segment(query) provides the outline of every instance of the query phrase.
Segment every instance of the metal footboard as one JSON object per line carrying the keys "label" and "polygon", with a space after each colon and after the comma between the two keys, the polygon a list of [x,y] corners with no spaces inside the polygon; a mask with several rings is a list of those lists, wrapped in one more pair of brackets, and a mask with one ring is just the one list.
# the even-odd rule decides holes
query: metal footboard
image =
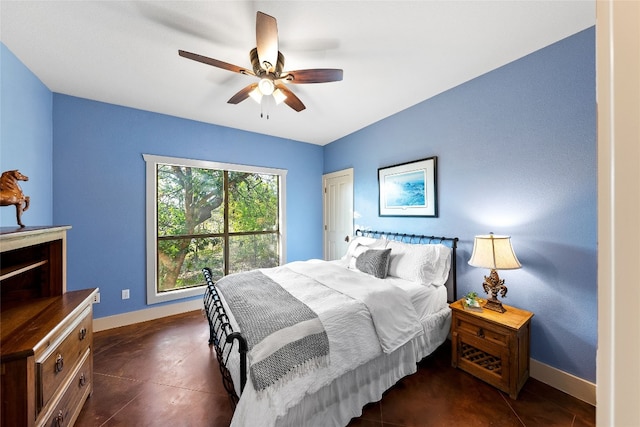
{"label": "metal footboard", "polygon": [[207,267],[202,270],[206,283],[206,290],[203,299],[205,311],[209,324],[209,344],[214,346],[223,382],[223,385],[229,396],[234,409],[237,404],[239,397],[235,390],[231,374],[227,364],[231,353],[236,347],[240,358],[240,394],[243,391],[246,384],[246,372],[247,354],[248,348],[246,340],[239,332],[234,332],[226,312],[212,278],[211,270]]}

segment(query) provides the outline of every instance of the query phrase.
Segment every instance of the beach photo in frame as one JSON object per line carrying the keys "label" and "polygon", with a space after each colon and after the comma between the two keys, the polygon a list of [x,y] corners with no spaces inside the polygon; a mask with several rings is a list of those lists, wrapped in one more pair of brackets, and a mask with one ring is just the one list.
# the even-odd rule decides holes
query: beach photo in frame
{"label": "beach photo in frame", "polygon": [[381,168],[378,169],[379,200],[379,216],[411,216],[438,217],[437,202],[437,187],[436,182],[437,158],[436,156],[419,160]]}

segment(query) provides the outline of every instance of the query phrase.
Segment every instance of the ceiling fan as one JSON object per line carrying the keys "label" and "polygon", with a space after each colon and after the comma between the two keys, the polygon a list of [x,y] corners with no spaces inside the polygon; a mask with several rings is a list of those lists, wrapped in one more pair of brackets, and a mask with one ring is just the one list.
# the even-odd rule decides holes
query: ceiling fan
{"label": "ceiling fan", "polygon": [[294,71],[283,71],[284,65],[284,56],[278,49],[278,38],[277,23],[274,17],[258,11],[256,19],[256,47],[251,50],[249,55],[253,70],[248,69],[211,58],[182,50],[178,51],[180,56],[216,67],[242,74],[258,77],[260,80],[243,88],[229,99],[228,103],[237,104],[250,97],[259,102],[263,96],[273,96],[277,104],[283,102],[299,113],[306,108],[300,99],[287,87],[285,83],[299,84],[322,83],[343,80],[343,69],[306,69]]}

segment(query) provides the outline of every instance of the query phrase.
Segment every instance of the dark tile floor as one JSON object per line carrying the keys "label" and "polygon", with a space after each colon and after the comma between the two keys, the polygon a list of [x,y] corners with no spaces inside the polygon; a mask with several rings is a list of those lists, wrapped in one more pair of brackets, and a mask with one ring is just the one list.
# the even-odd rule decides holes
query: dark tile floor
{"label": "dark tile floor", "polygon": [[[215,355],[207,344],[208,336],[208,324],[200,312],[193,312],[157,320],[95,333],[94,338],[94,391],[82,410],[76,426],[228,426],[232,415],[231,406],[222,386]],[[512,400],[505,394],[461,371],[450,367],[450,343],[447,342],[431,356],[421,362],[417,373],[402,380],[386,393],[381,401],[366,406],[361,417],[350,422],[349,427],[450,426],[595,426],[595,408],[533,379],[528,380],[517,400]]]}

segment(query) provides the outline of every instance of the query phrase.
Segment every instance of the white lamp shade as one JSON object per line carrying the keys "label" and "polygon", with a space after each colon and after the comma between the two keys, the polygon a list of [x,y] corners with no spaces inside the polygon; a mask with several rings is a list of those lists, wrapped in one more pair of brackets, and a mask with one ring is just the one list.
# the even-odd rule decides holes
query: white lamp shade
{"label": "white lamp shade", "polygon": [[268,96],[272,94],[274,90],[274,84],[272,80],[267,78],[264,78],[259,81],[258,85],[259,89],[262,94],[263,95]]}
{"label": "white lamp shade", "polygon": [[283,93],[280,89],[276,88],[273,92],[273,94],[272,95],[275,100],[277,106],[278,105],[284,101],[287,97],[284,92]]}
{"label": "white lamp shade", "polygon": [[249,93],[250,97],[259,104],[261,103],[262,97],[263,96],[258,87],[256,87],[250,92]]}
{"label": "white lamp shade", "polygon": [[508,269],[515,269],[522,268],[513,250],[509,236],[501,236],[491,234],[475,236],[473,251],[468,264],[477,267],[499,270]]}

